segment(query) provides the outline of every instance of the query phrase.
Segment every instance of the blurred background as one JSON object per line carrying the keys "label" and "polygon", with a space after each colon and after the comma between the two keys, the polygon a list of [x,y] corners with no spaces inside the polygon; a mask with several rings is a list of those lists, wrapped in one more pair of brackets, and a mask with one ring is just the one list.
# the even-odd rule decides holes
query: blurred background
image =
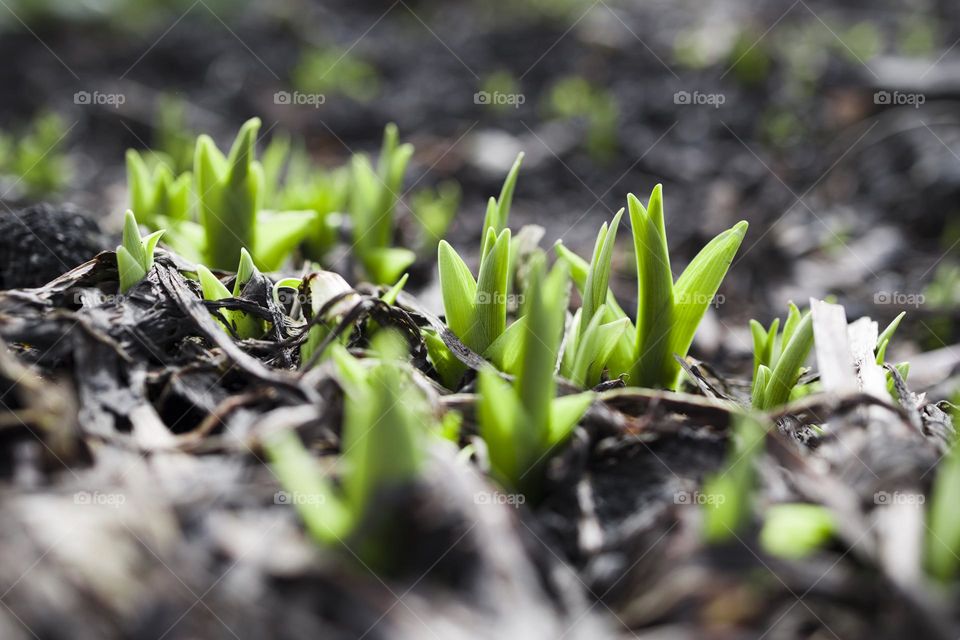
{"label": "blurred background", "polygon": [[[128,148],[157,148],[179,167],[190,165],[193,135],[207,131],[225,146],[245,119],[259,115],[265,142],[284,131],[301,140],[319,166],[339,166],[355,151],[376,151],[385,123],[396,122],[403,138],[417,146],[408,186],[411,192],[457,180],[462,191],[460,210],[448,233],[457,248],[476,251],[486,198],[495,194],[518,150],[526,153],[510,225],[541,224],[546,248],[558,237],[581,254],[590,252],[598,226],[624,204],[628,191],[644,197],[662,181],[675,273],[712,236],[742,218],[752,227],[697,344],[699,356],[733,361],[750,347],[745,320],[783,315],[787,301],[834,295],[852,318],[868,314],[884,324],[906,308],[897,360],[925,350],[936,354],[910,372],[918,389],[944,379],[957,360],[960,275],[960,4],[947,0],[712,0],[515,0],[509,3],[411,0],[241,2],[222,0],[1,0],[0,77],[0,195],[10,210],[41,199],[79,203],[115,229],[125,206],[124,150]],[[621,234],[615,286],[627,301],[634,296],[629,233]]]}

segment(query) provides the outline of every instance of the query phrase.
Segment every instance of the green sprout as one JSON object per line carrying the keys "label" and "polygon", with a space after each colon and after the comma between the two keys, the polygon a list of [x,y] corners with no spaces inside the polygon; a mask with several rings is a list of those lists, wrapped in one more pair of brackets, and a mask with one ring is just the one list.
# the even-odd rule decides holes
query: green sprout
{"label": "green sprout", "polygon": [[586,125],[586,148],[591,157],[600,161],[607,161],[617,150],[617,128],[619,116],[619,108],[615,95],[579,76],[574,76],[560,80],[551,87],[546,103],[545,109],[550,116],[564,119],[583,120]]}
{"label": "green sprout", "polygon": [[156,231],[141,239],[139,228],[133,212],[128,210],[125,215],[121,245],[117,247],[116,252],[117,263],[121,293],[125,293],[131,288],[143,280],[154,264],[154,254],[157,243],[164,232],[163,230]]}
{"label": "green sprout", "polygon": [[767,553],[787,559],[801,559],[821,548],[834,537],[837,527],[836,520],[828,509],[820,505],[800,503],[785,503],[769,506],[764,515],[764,523],[760,533],[760,544]]}
{"label": "green sprout", "polygon": [[129,192],[130,208],[141,215],[143,223],[149,228],[155,229],[166,227],[173,229],[189,219],[192,176],[189,172],[176,177],[170,167],[162,162],[156,162],[151,172],[141,153],[131,149],[126,152],[126,167]]}
{"label": "green sprout", "polygon": [[[510,240],[510,229],[504,229],[498,236],[493,229],[488,229],[488,240],[489,248],[481,258],[479,276],[476,281],[465,263],[451,246],[444,241],[440,242],[438,260],[441,290],[447,324],[466,346],[483,355],[506,330],[508,271]],[[438,370],[446,383],[455,384],[465,370],[465,366],[453,359],[445,371],[438,365]],[[435,359],[435,365],[442,363]]]}
{"label": "green sprout", "polygon": [[222,154],[209,136],[201,135],[197,141],[194,165],[195,186],[200,210],[199,218],[203,229],[205,262],[214,268],[229,269],[237,262],[242,248],[249,247],[257,263],[267,270],[274,270],[280,267],[287,255],[297,247],[309,231],[315,217],[311,212],[295,211],[277,212],[261,211],[264,181],[263,167],[255,158],[255,143],[261,122],[254,117],[243,125],[227,158]]}
{"label": "green sprout", "polygon": [[[469,268],[453,247],[445,241],[440,242],[438,250],[439,276],[446,320],[451,331],[470,349],[489,358],[502,370],[512,371],[511,363],[517,362],[518,343],[522,329],[522,321],[517,321],[507,329],[507,305],[509,294],[511,255],[511,233],[507,225],[513,195],[522,158],[522,153],[515,162],[504,183],[499,198],[490,198],[484,222],[479,274],[476,280]],[[438,336],[425,332],[425,340],[432,360],[445,385],[452,388],[462,376],[467,368],[452,356]]]}
{"label": "green sprout", "polygon": [[278,136],[273,139],[263,155],[263,161],[267,185],[278,185],[283,165],[286,160],[285,179],[282,184],[273,188],[266,200],[270,206],[278,210],[301,211],[312,211],[315,217],[305,242],[305,255],[312,260],[323,260],[338,240],[340,220],[337,214],[345,212],[350,185],[350,172],[348,168],[340,167],[330,170],[325,170],[313,165],[307,152],[302,144],[294,146],[291,151],[289,140]]}
{"label": "green sprout", "polygon": [[158,106],[154,138],[156,149],[156,153],[164,163],[169,165],[173,172],[180,173],[188,171],[192,165],[195,137],[186,124],[185,105],[184,100],[175,95],[165,94],[160,97]]}
{"label": "green sprout", "polygon": [[741,414],[734,418],[732,443],[727,454],[727,461],[722,472],[710,476],[704,483],[703,492],[706,497],[703,508],[704,520],[704,534],[708,542],[717,543],[727,541],[748,525],[753,513],[753,495],[756,482],[755,462],[765,443],[766,431],[761,423],[752,416]]}
{"label": "green sprout", "polygon": [[[685,358],[693,341],[696,330],[708,307],[712,303],[747,230],[747,221],[742,221],[717,236],[704,247],[675,281],[672,275],[664,224],[662,188],[657,184],[645,208],[633,194],[628,195],[628,209],[632,227],[638,279],[638,305],[636,326],[627,325],[628,331],[620,339],[606,363],[612,378],[627,373],[632,386],[676,389],[680,382],[680,367],[675,357]],[[558,243],[556,249],[558,256],[570,266],[574,281],[583,295],[591,278],[596,281],[604,278],[596,271],[608,269],[601,260],[590,265]],[[611,293],[601,294],[599,290],[591,292],[589,304],[598,306],[606,297],[603,322],[608,323],[628,318]]]}
{"label": "green sprout", "polygon": [[775,319],[767,331],[757,320],[751,320],[750,324],[754,346],[754,369],[752,389],[752,403],[755,408],[762,410],[769,410],[784,404],[789,401],[802,373],[802,368],[814,344],[812,316],[809,311],[802,314],[792,302],[782,332],[778,332],[780,320]]}
{"label": "green sprout", "polygon": [[[301,346],[301,362],[306,366],[314,357],[316,351],[328,337],[332,329],[357,302],[359,297],[353,292],[353,288],[338,274],[330,271],[320,271],[307,274],[300,283],[300,291],[306,294],[309,303],[305,308],[305,316],[308,321],[323,313],[322,321],[309,328],[307,341]],[[339,338],[339,344],[346,344],[352,331],[345,331]],[[329,354],[334,345],[330,344],[324,355]],[[331,302],[339,297],[339,301]]]}
{"label": "green sprout", "polygon": [[333,353],[344,394],[340,476],[338,484],[322,473],[295,433],[286,431],[269,438],[264,443],[271,467],[285,490],[290,493],[309,534],[321,545],[335,545],[358,534],[368,539],[357,540],[359,555],[366,561],[382,565],[382,545],[369,537],[388,536],[390,532],[359,527],[362,523],[375,516],[385,503],[378,503],[377,498],[413,481],[422,467],[426,445],[427,426],[432,421],[426,402],[412,383],[399,360],[404,354],[403,340],[392,331],[376,335],[373,346],[381,358],[371,363],[358,360],[338,346]]}
{"label": "green sprout", "polygon": [[399,144],[399,135],[396,125],[392,123],[385,128],[379,160],[375,168],[368,157],[362,154],[354,155],[351,164],[351,190],[349,198],[349,208],[353,224],[353,235],[356,252],[368,277],[376,284],[386,284],[394,282],[415,260],[415,254],[408,249],[392,246],[395,233],[394,213],[408,163],[413,153],[412,144]]}
{"label": "green sprout", "polygon": [[555,370],[568,298],[567,270],[561,262],[546,276],[545,258],[541,255],[533,259],[524,308],[519,367],[513,384],[504,381],[496,370],[489,368],[480,370],[478,410],[480,434],[486,443],[493,475],[507,488],[533,495],[539,493],[544,467],[551,452],[565,442],[593,400],[594,395],[589,392],[555,398]]}
{"label": "green sprout", "polygon": [[[887,349],[892,338],[906,314],[906,312],[900,312],[878,337],[876,352],[876,363],[882,367],[885,363],[885,358]],[[909,377],[910,366],[909,362],[903,362],[893,365],[904,381]],[[899,396],[895,388],[894,381],[892,373],[887,373],[887,381],[888,391],[894,400],[899,400]]]}
{"label": "green sprout", "polygon": [[[209,136],[201,135],[196,141],[193,172],[176,176],[168,165],[155,158],[156,164],[151,172],[148,162],[136,151],[129,151],[126,158],[131,205],[150,228],[167,227],[166,243],[183,256],[195,262],[201,262],[214,269],[229,270],[240,260],[241,249],[247,248],[258,266],[269,271],[277,270],[310,232],[316,216],[312,211],[270,211],[262,208],[266,188],[263,165],[255,159],[255,145],[260,120],[254,117],[243,125],[227,157],[223,155]],[[197,222],[191,212],[191,182],[199,213]]]}
{"label": "green sprout", "polygon": [[603,224],[597,238],[592,259],[582,280],[583,304],[576,314],[567,334],[560,373],[579,386],[593,387],[600,382],[602,373],[617,346],[628,332],[630,321],[625,317],[618,317],[615,311],[609,310],[606,303],[609,296],[608,287],[613,249],[619,224],[624,212],[621,208],[614,218],[608,230],[607,222]]}
{"label": "green sprout", "polygon": [[[215,301],[231,298],[239,298],[246,284],[253,278],[257,271],[252,258],[246,249],[241,249],[241,256],[235,279],[234,289],[231,291],[212,273],[204,265],[197,265],[197,273],[201,286],[202,293],[205,300]],[[224,327],[241,339],[254,338],[260,337],[264,331],[264,325],[261,320],[241,310],[229,309],[221,309],[220,313],[226,322]]]}
{"label": "green sprout", "polygon": [[928,572],[938,580],[945,582],[955,579],[960,570],[960,512],[956,508],[960,486],[960,456],[955,449],[938,466],[927,516],[927,535],[925,564]]}
{"label": "green sprout", "polygon": [[316,49],[305,54],[293,70],[292,79],[297,89],[304,92],[343,95],[358,102],[365,103],[376,97],[380,89],[380,82],[377,69],[368,63],[352,55],[347,51],[338,51],[334,49]]}
{"label": "green sprout", "polygon": [[62,151],[63,143],[69,131],[61,117],[54,113],[41,113],[34,118],[27,129],[19,135],[0,134],[0,172],[16,177],[16,184],[31,198],[48,197],[64,188],[69,181],[72,173],[68,156]]}
{"label": "green sprout", "polygon": [[435,248],[445,235],[457,213],[461,197],[461,187],[456,181],[448,181],[440,184],[434,189],[423,189],[412,195],[410,208],[421,229],[421,247],[431,249]]}

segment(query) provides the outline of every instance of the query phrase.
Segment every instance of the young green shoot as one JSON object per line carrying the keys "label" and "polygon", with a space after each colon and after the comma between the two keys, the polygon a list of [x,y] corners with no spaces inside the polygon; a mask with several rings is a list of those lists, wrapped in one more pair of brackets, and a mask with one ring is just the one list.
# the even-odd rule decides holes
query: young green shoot
{"label": "young green shoot", "polygon": [[[310,321],[322,314],[321,318],[309,329],[308,338],[300,348],[301,362],[303,366],[320,357],[315,355],[316,351],[324,342],[345,314],[359,301],[359,297],[348,283],[338,273],[327,271],[320,271],[307,274],[301,281],[300,289],[308,303],[305,307],[305,319]],[[337,344],[345,345],[353,331],[348,330],[339,336]],[[328,355],[333,347],[332,343],[323,355]]]}
{"label": "young green shoot", "polygon": [[499,197],[489,199],[482,230],[481,241],[481,255],[485,255],[489,247],[489,230],[493,229],[496,239],[508,226],[509,216],[520,168],[525,154],[520,153],[515,160],[504,181]]}
{"label": "young green shoot", "polygon": [[789,401],[802,374],[802,368],[814,344],[812,316],[809,311],[802,314],[792,302],[782,332],[778,331],[780,323],[778,318],[774,320],[769,329],[764,329],[762,325],[754,319],[750,323],[754,346],[754,374],[751,397],[754,408],[762,410],[768,410],[781,406]]}
{"label": "young green shoot", "polygon": [[[239,298],[245,286],[257,272],[256,268],[250,255],[245,249],[241,249],[240,260],[235,280],[233,291],[229,290],[220,280],[203,265],[197,265],[197,273],[204,299],[214,301],[232,298]],[[227,309],[220,309],[219,312],[226,321],[225,327],[240,339],[257,338],[264,333],[264,323],[259,319],[241,310]]]}
{"label": "young green shoot", "polygon": [[[479,277],[475,280],[470,270],[451,245],[444,241],[440,243],[438,251],[439,275],[444,308],[448,327],[468,347],[475,352],[485,354],[494,342],[504,334],[507,322],[508,272],[511,233],[509,229],[503,229],[498,236],[492,228],[487,228],[487,249],[480,262]],[[434,364],[444,381],[451,386],[456,383],[465,371],[465,366],[455,359],[444,361],[442,343],[433,345]]]}
{"label": "young green shoot", "polygon": [[117,263],[121,293],[125,293],[134,286],[144,279],[154,264],[154,254],[157,243],[164,232],[163,230],[156,231],[145,237],[141,237],[137,221],[132,211],[128,210],[125,215],[122,237],[122,243],[117,247],[116,252]]}
{"label": "young green shoot", "polygon": [[490,367],[479,372],[479,389],[478,411],[480,434],[486,443],[493,475],[508,489],[535,496],[540,491],[544,467],[551,453],[566,441],[594,398],[589,392],[555,398],[555,371],[568,298],[567,271],[563,264],[557,265],[547,276],[544,257],[538,256],[531,265],[530,281],[524,304],[525,321],[522,326],[519,367],[512,385],[501,378],[499,373]]}
{"label": "young green shoot", "polygon": [[[906,314],[906,312],[900,312],[878,337],[876,352],[876,363],[882,367],[885,363],[885,358],[887,349],[892,338]],[[909,362],[903,362],[893,365],[903,379],[906,380],[909,374],[910,366]],[[894,385],[894,381],[892,373],[887,372],[887,376],[889,393],[894,400],[899,400],[899,396]]]}
{"label": "young green shoot", "polygon": [[[507,225],[514,192],[523,154],[519,154],[505,180],[499,198],[489,198],[482,234],[479,275],[477,280],[454,248],[441,239],[438,249],[438,266],[444,310],[448,327],[470,349],[490,359],[499,369],[512,373],[519,361],[519,345],[524,323],[523,317],[507,327],[507,317],[513,249],[511,232]],[[425,332],[424,336],[430,358],[447,388],[455,388],[467,368],[453,356],[439,337],[431,332]]]}
{"label": "young green shoot", "polygon": [[583,294],[582,307],[576,314],[567,334],[560,373],[580,387],[592,387],[599,383],[603,372],[616,347],[627,334],[632,325],[627,317],[618,317],[616,310],[608,309],[607,302],[609,291],[608,287],[613,249],[618,228],[624,212],[621,208],[609,226],[604,222],[598,234],[591,263],[588,267],[582,284]]}
{"label": "young green shoot", "polygon": [[[954,449],[938,466],[927,514],[927,534],[925,563],[928,573],[938,580],[948,582],[956,579],[960,573],[960,514],[957,505],[960,500],[960,454]],[[954,412],[954,420],[960,414]]]}
{"label": "young green shoot", "polygon": [[353,223],[353,233],[355,250],[369,278],[376,284],[388,284],[394,282],[415,260],[415,254],[407,249],[393,246],[395,230],[395,210],[403,184],[405,172],[414,150],[411,144],[400,144],[397,126],[392,123],[385,128],[379,160],[375,168],[367,156],[361,154],[353,157],[351,165],[351,190],[349,198],[349,207]]}
{"label": "young green shoot", "polygon": [[768,554],[787,559],[798,560],[808,556],[824,546],[834,537],[837,527],[835,519],[829,510],[820,505],[801,503],[785,503],[772,505],[765,510],[764,523],[760,533],[760,542],[762,547]]}
{"label": "young green shoot", "polygon": [[70,159],[64,148],[69,129],[61,116],[52,112],[42,112],[32,120],[24,131],[13,134],[0,133],[0,172],[15,178],[7,193],[20,190],[30,199],[43,199],[63,189],[69,182],[73,173]]}
{"label": "young green shoot", "polygon": [[[263,163],[269,192],[267,203],[269,207],[278,210],[301,211],[313,211],[314,221],[306,238],[305,255],[312,260],[323,260],[337,242],[342,218],[339,214],[345,213],[350,185],[350,170],[346,166],[327,170],[315,165],[302,144],[294,145],[290,151],[290,143],[285,138],[275,137],[263,155]],[[279,185],[279,175],[286,159],[285,180]],[[285,159],[289,149],[289,157]]]}
{"label": "young green shoot", "polygon": [[414,194],[411,200],[411,210],[420,227],[421,235],[420,242],[421,250],[433,250],[446,234],[457,213],[461,198],[461,187],[456,181],[448,181],[440,184],[434,189],[423,189]]}
{"label": "young green shoot", "polygon": [[[638,284],[638,303],[635,328],[628,324],[628,334],[620,339],[608,358],[607,367],[611,377],[629,373],[627,382],[632,386],[676,389],[680,381],[680,367],[675,357],[685,358],[693,341],[696,330],[708,307],[712,303],[747,230],[747,221],[742,221],[717,236],[704,247],[675,281],[672,275],[664,224],[664,213],[661,185],[656,185],[646,207],[631,193],[628,197],[628,212],[632,227]],[[583,295],[594,268],[558,243],[556,252],[571,268],[574,280]],[[597,306],[605,300],[605,321],[612,322],[627,317],[610,293],[591,292],[591,304]]]}
{"label": "young green shoot", "polygon": [[197,141],[193,173],[199,208],[199,217],[203,232],[205,262],[214,268],[229,269],[238,261],[241,248],[248,247],[257,264],[267,270],[274,270],[280,267],[289,253],[295,249],[309,232],[315,217],[310,211],[288,211],[280,212],[262,211],[264,176],[262,165],[255,159],[255,145],[261,120],[254,118],[244,123],[227,157],[223,155],[209,136],[201,135]]}
{"label": "young green shoot", "polygon": [[424,428],[432,422],[426,403],[406,374],[400,360],[405,352],[403,340],[393,332],[381,332],[375,338],[372,347],[381,357],[373,362],[357,360],[338,345],[333,355],[344,396],[344,415],[342,427],[340,482],[336,483],[322,473],[297,436],[288,431],[273,436],[264,443],[270,463],[284,490],[290,493],[309,534],[320,544],[330,546],[348,539],[357,543],[357,553],[366,561],[380,567],[388,559],[382,556],[385,536],[389,537],[390,530],[361,528],[361,524],[380,513],[389,504],[379,500],[385,493],[397,490],[415,479],[423,463],[428,430]]}
{"label": "young green shoot", "polygon": [[126,165],[129,194],[130,208],[141,216],[144,225],[151,229],[172,228],[189,219],[192,176],[189,172],[177,177],[168,165],[162,162],[157,162],[151,171],[140,153],[130,148],[126,154]]}
{"label": "young green shoot", "polygon": [[703,493],[706,497],[703,509],[705,538],[712,543],[721,543],[731,539],[748,525],[753,513],[753,495],[756,482],[754,463],[763,450],[766,438],[766,432],[762,424],[754,417],[744,414],[735,417],[731,442],[728,448],[727,461],[722,471],[711,476],[704,482]]}

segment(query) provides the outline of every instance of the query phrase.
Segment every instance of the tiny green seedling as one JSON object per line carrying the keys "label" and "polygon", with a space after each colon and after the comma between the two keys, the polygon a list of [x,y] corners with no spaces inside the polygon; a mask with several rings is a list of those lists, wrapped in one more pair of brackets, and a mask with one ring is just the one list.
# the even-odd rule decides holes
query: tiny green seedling
{"label": "tiny green seedling", "polygon": [[[262,155],[268,190],[266,201],[270,208],[278,210],[314,212],[315,218],[305,242],[305,256],[313,260],[323,260],[337,242],[341,223],[341,213],[345,213],[350,184],[350,170],[344,166],[328,170],[314,165],[302,143],[292,147],[288,138],[275,137]],[[280,185],[280,176],[285,162],[286,168],[284,179]]]}
{"label": "tiny green seedling", "polygon": [[764,550],[771,555],[796,560],[806,557],[826,544],[834,537],[837,527],[835,519],[829,510],[820,505],[801,503],[785,503],[773,505],[767,508],[764,515],[764,523],[760,533],[760,543]]}
{"label": "tiny green seedling", "polygon": [[176,177],[170,167],[165,163],[157,162],[151,171],[140,153],[132,149],[126,152],[126,165],[130,204],[131,209],[141,215],[143,224],[149,228],[154,229],[167,227],[174,228],[183,221],[189,220],[192,176],[189,172]]}
{"label": "tiny green seedling", "polygon": [[495,233],[494,238],[498,238],[502,231],[508,228],[509,216],[521,165],[525,154],[520,153],[515,160],[504,181],[498,198],[491,197],[488,201],[481,237],[481,255],[485,255],[489,247],[490,237],[488,232],[492,229]]}
{"label": "tiny green seedling", "polygon": [[711,476],[704,482],[703,492],[707,499],[703,501],[704,534],[708,542],[717,543],[729,540],[748,525],[753,513],[753,495],[756,482],[755,461],[762,451],[766,440],[766,430],[756,418],[745,414],[735,416],[732,440],[724,470]]}
{"label": "tiny green seedling", "polygon": [[[906,314],[906,312],[900,312],[878,337],[876,352],[876,363],[882,367],[885,363],[885,358],[887,349],[892,338]],[[907,380],[910,370],[910,366],[909,362],[903,362],[893,365],[903,380]],[[895,388],[893,376],[891,373],[887,373],[888,385],[888,391],[894,400],[899,400],[899,396]]]}
{"label": "tiny green seedling", "polygon": [[[447,324],[452,332],[472,350],[489,358],[501,370],[512,372],[518,360],[520,335],[523,329],[522,318],[507,328],[507,318],[512,248],[510,231],[507,225],[512,199],[522,158],[522,153],[516,160],[505,181],[499,198],[489,198],[484,224],[479,276],[476,280],[464,261],[448,242],[441,240],[438,250],[438,264],[441,289]],[[425,332],[424,337],[432,360],[445,385],[452,388],[460,379],[467,368],[452,356],[438,336]]]}
{"label": "tiny green seedling", "polygon": [[[338,485],[320,473],[314,460],[294,433],[286,431],[268,439],[265,444],[270,463],[283,488],[292,495],[294,504],[312,537],[320,544],[335,545],[348,539],[357,543],[356,553],[376,566],[382,566],[384,543],[378,536],[389,535],[389,531],[363,529],[359,526],[385,505],[377,500],[384,492],[393,491],[413,481],[422,466],[431,419],[424,400],[410,382],[398,360],[404,353],[403,340],[395,334],[385,332],[377,335],[373,347],[382,356],[372,364],[358,360],[340,346],[335,347],[333,356],[344,392],[344,418],[342,430],[342,470]],[[356,535],[377,537],[377,540],[355,539]]]}
{"label": "tiny green seedling", "polygon": [[[742,221],[713,239],[702,249],[675,282],[671,270],[665,231],[661,185],[656,185],[645,208],[633,194],[628,195],[628,209],[632,228],[638,280],[638,306],[635,330],[626,332],[610,355],[607,365],[612,378],[627,372],[631,386],[677,389],[680,379],[680,367],[675,358],[686,358],[698,326],[721,284],[747,230],[747,221]],[[600,276],[595,272],[606,265],[599,261],[592,267],[558,243],[556,249],[559,257],[570,265],[575,282],[583,294],[591,277],[596,281]],[[605,298],[597,291],[591,293],[591,304],[599,305],[605,299],[605,323],[628,318],[609,292]]]}
{"label": "tiny green seedling", "polygon": [[195,186],[199,207],[199,217],[203,231],[205,262],[214,268],[229,269],[237,262],[242,248],[249,247],[257,263],[267,270],[277,269],[309,232],[315,215],[308,211],[293,211],[277,212],[261,211],[264,183],[263,167],[255,158],[255,144],[261,121],[255,117],[243,125],[227,158],[222,154],[209,136],[201,135],[197,141],[194,165]]}
{"label": "tiny green seedling", "polygon": [[[193,172],[176,176],[166,164],[160,162],[151,171],[142,156],[135,151],[128,151],[126,159],[131,205],[143,218],[148,227],[166,226],[168,230],[165,240],[174,250],[195,262],[201,262],[215,269],[228,270],[239,261],[241,249],[247,248],[258,265],[267,270],[277,270],[311,231],[317,215],[312,211],[274,211],[263,209],[265,186],[264,167],[255,159],[255,144],[260,125],[259,119],[253,118],[242,126],[227,158],[222,154],[208,135],[198,136],[195,147]],[[192,214],[191,187],[198,211],[197,222]]]}
{"label": "tiny green seedling", "polygon": [[540,255],[532,262],[529,286],[524,305],[525,322],[522,326],[520,360],[515,380],[511,386],[492,368],[482,370],[479,375],[478,413],[481,436],[486,443],[493,475],[507,488],[534,495],[539,492],[543,469],[551,452],[566,441],[595,396],[589,392],[555,398],[555,371],[568,296],[567,271],[561,263],[545,276],[545,259]]}
{"label": "tiny green seedling", "polygon": [[[938,467],[927,515],[927,533],[925,563],[928,573],[942,582],[954,581],[960,573],[960,511],[957,506],[960,495],[960,453],[955,449],[942,460]],[[960,414],[954,412],[954,419],[959,418]]]}
{"label": "tiny green seedling", "polygon": [[415,254],[407,249],[393,246],[395,227],[395,211],[407,166],[413,154],[413,147],[409,144],[400,144],[397,126],[391,123],[385,129],[378,163],[376,169],[367,156],[360,154],[354,156],[351,163],[351,191],[349,195],[349,208],[353,223],[353,234],[355,250],[369,278],[376,284],[388,284],[394,282],[415,260]]}
{"label": "tiny green seedling", "polygon": [[70,130],[58,114],[51,112],[44,112],[34,117],[24,131],[12,134],[0,133],[0,172],[15,177],[16,180],[8,190],[23,190],[29,198],[46,198],[65,187],[73,174],[69,156],[64,151],[64,142]]}
{"label": "tiny green seedling", "polygon": [[[505,228],[497,237],[492,227],[488,232],[488,249],[481,259],[478,279],[474,280],[472,273],[451,245],[442,240],[438,252],[440,283],[447,323],[451,330],[473,351],[483,354],[506,331],[508,274],[510,243],[510,230]],[[445,381],[455,383],[465,369],[455,360],[451,364],[453,370],[440,372]]]}
{"label": "tiny green seedling", "polygon": [[[204,299],[213,301],[240,297],[244,287],[254,276],[257,272],[256,268],[250,255],[245,249],[241,249],[241,256],[232,292],[212,273],[203,265],[197,265],[197,273]],[[221,309],[220,313],[229,327],[224,326],[239,338],[244,339],[260,337],[264,331],[264,323],[259,319],[241,310],[227,309]]]}
{"label": "tiny green seedling", "polygon": [[117,263],[121,293],[124,293],[144,279],[154,264],[154,254],[157,243],[164,232],[163,230],[156,231],[145,237],[141,238],[137,221],[132,211],[128,210],[125,215],[121,245],[117,247],[116,252]]}
{"label": "tiny green seedling", "polygon": [[560,80],[552,86],[545,102],[546,111],[551,115],[562,119],[583,121],[586,125],[586,148],[591,157],[600,162],[609,160],[618,147],[617,129],[619,114],[619,108],[615,94],[595,85],[582,76],[572,76]]}
{"label": "tiny green seedling", "polygon": [[440,184],[434,189],[423,189],[414,194],[411,200],[411,210],[421,229],[421,235],[420,242],[422,250],[435,248],[446,234],[457,213],[461,197],[461,187],[456,181],[448,181]]}
{"label": "tiny green seedling", "polygon": [[624,211],[620,210],[614,218],[608,230],[607,222],[603,224],[597,238],[592,259],[582,281],[583,304],[576,314],[567,334],[560,373],[581,387],[591,387],[600,382],[602,373],[617,346],[626,335],[631,325],[627,317],[617,317],[616,312],[608,309],[607,302],[609,295],[608,287],[613,249],[619,224]]}
{"label": "tiny green seedling", "polygon": [[752,403],[755,408],[762,410],[769,410],[782,405],[789,401],[802,373],[802,367],[814,344],[812,316],[809,311],[802,314],[796,306],[791,302],[783,331],[778,333],[780,323],[779,319],[775,319],[767,331],[756,319],[750,322],[754,346],[754,373],[752,389]]}
{"label": "tiny green seedling", "polygon": [[[314,354],[330,334],[334,325],[358,302],[359,298],[352,288],[339,274],[328,271],[318,271],[306,275],[301,281],[300,290],[308,300],[305,316],[308,322],[323,313],[322,318],[309,329],[307,341],[301,346],[301,363],[305,366],[314,359]],[[339,338],[339,344],[346,344],[352,331],[345,331]],[[331,344],[324,355],[328,354],[333,347]]]}
{"label": "tiny green seedling", "polygon": [[165,94],[159,98],[157,110],[154,137],[155,154],[176,173],[183,173],[190,169],[193,159],[195,134],[188,126],[186,115],[186,102],[177,95]]}
{"label": "tiny green seedling", "polygon": [[357,56],[352,47],[344,50],[332,48],[317,48],[306,51],[291,73],[293,84],[300,92],[342,96],[361,103],[367,103],[378,95],[381,83],[377,67]]}

